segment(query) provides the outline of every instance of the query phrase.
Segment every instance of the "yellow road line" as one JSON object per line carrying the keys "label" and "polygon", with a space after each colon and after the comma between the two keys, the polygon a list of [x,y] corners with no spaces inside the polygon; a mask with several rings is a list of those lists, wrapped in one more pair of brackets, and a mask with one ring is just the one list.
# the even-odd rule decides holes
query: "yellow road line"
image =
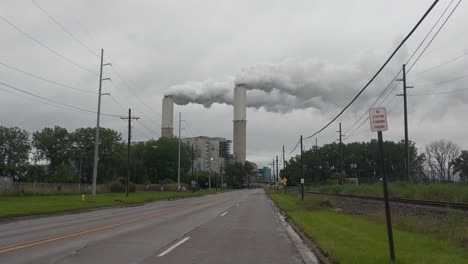
{"label": "yellow road line", "polygon": [[[40,239],[27,241],[11,245],[0,247],[0,253],[4,253],[20,249],[51,242],[64,239],[86,234],[122,225],[144,220],[171,213],[177,211],[174,209],[179,209],[189,207],[194,204],[189,204],[191,205],[178,206],[171,210],[167,210],[162,212],[133,218],[123,221],[119,221],[108,224],[98,226],[77,231],[65,234],[53,236],[48,237]],[[213,199],[206,202],[209,204],[216,202],[219,199]]]}

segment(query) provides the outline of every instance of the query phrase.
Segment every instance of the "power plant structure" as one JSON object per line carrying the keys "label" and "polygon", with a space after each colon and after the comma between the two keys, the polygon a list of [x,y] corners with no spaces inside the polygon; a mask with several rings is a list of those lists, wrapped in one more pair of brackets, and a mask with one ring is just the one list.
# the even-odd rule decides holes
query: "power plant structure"
{"label": "power plant structure", "polygon": [[[243,84],[236,84],[234,88],[233,117],[233,155],[236,160],[243,165],[245,164],[246,160],[246,104],[246,93],[247,87]],[[165,95],[162,101],[162,118],[161,137],[173,137],[173,122],[174,100],[172,95]]]}
{"label": "power plant structure", "polygon": [[173,137],[173,120],[174,102],[173,98],[171,95],[164,96],[162,102],[162,119],[161,136],[164,137]]}
{"label": "power plant structure", "polygon": [[233,117],[233,155],[237,161],[244,165],[246,160],[246,97],[246,86],[243,84],[236,84],[234,88]]}

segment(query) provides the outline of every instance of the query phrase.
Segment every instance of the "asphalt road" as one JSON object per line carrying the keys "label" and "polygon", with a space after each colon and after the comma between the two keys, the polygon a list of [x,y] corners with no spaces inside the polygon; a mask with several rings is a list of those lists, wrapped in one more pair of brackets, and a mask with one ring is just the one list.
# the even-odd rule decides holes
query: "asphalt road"
{"label": "asphalt road", "polygon": [[272,203],[261,188],[256,190],[242,190],[196,198],[155,202],[133,207],[103,209],[95,211],[6,222],[0,224],[0,263],[219,263],[285,263],[289,264],[304,263],[300,252],[282,223]]}

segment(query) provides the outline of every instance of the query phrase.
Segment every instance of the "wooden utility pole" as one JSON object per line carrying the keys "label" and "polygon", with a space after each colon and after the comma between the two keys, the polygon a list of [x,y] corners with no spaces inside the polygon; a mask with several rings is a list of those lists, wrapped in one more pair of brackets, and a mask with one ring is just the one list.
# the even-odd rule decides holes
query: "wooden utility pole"
{"label": "wooden utility pole", "polygon": [[397,94],[397,96],[403,96],[404,102],[404,114],[405,146],[405,172],[406,180],[408,181],[412,180],[409,178],[411,177],[410,172],[410,153],[409,149],[408,128],[408,124],[407,103],[407,89],[409,88],[413,88],[413,86],[407,86],[406,79],[406,66],[407,65],[403,64],[403,78],[398,80],[403,82],[403,94]]}
{"label": "wooden utility pole", "polygon": [[137,120],[141,118],[137,117],[132,117],[131,113],[131,109],[129,107],[128,117],[121,117],[121,119],[126,120],[128,119],[128,137],[127,156],[128,166],[126,182],[126,197],[128,197],[129,189],[129,181],[131,173],[131,168],[130,164],[131,158],[131,120]]}

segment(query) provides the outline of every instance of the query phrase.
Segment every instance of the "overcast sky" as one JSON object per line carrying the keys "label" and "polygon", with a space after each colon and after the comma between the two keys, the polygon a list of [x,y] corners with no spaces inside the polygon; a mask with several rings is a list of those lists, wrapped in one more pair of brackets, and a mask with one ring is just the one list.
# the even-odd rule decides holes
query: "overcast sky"
{"label": "overcast sky", "polygon": [[[137,141],[160,137],[161,97],[174,87],[197,83],[230,83],[242,73],[251,73],[253,68],[276,73],[302,87],[289,87],[300,91],[300,95],[292,98],[276,89],[269,94],[249,90],[251,100],[261,100],[268,107],[249,108],[247,112],[247,159],[265,165],[280,153],[283,144],[289,153],[301,135],[311,135],[333,117],[366,83],[431,4],[430,0],[396,1],[373,0],[337,1],[207,0],[203,1],[109,0],[34,0],[74,37],[67,34],[30,0],[1,0],[0,16],[64,58],[41,46],[1,19],[0,82],[10,85],[55,101],[93,111],[97,108],[99,60],[98,54],[103,47],[106,60],[114,65],[104,67],[104,77],[112,77],[112,83],[104,80],[103,91],[112,95],[103,97],[102,113],[125,115],[129,107],[142,120],[135,123],[134,136]],[[408,84],[416,86],[408,93],[420,95],[408,97],[410,139],[420,147],[434,140],[443,139],[452,140],[464,149],[468,148],[467,136],[468,90],[468,78],[432,85],[468,74],[468,55],[429,71],[424,71],[468,52],[468,8],[463,1],[440,33],[408,75]],[[95,114],[63,109],[38,102],[42,100],[19,92],[0,84],[0,118],[2,126],[18,126],[32,132],[47,126],[58,125],[73,130],[79,127],[95,127]],[[377,136],[371,133],[367,122],[357,130],[347,131],[368,109],[373,101],[400,69],[451,1],[445,0],[440,2],[381,75],[340,119],[347,135],[356,134],[345,142],[366,141]],[[232,106],[214,103],[209,109],[197,104],[175,106],[175,118],[180,110],[183,116],[183,136],[219,136],[232,139]],[[389,112],[389,131],[383,134],[386,140],[403,139],[403,99],[394,95],[402,91],[400,85],[375,106],[386,106]],[[119,130],[126,139],[126,122],[116,117],[102,116],[101,126]],[[318,144],[330,143],[337,138],[338,122],[318,136]],[[95,92],[88,93],[45,82],[8,68],[4,64],[68,86]],[[305,147],[309,149],[316,139],[305,141]],[[454,90],[458,92],[434,95],[424,95]]]}

